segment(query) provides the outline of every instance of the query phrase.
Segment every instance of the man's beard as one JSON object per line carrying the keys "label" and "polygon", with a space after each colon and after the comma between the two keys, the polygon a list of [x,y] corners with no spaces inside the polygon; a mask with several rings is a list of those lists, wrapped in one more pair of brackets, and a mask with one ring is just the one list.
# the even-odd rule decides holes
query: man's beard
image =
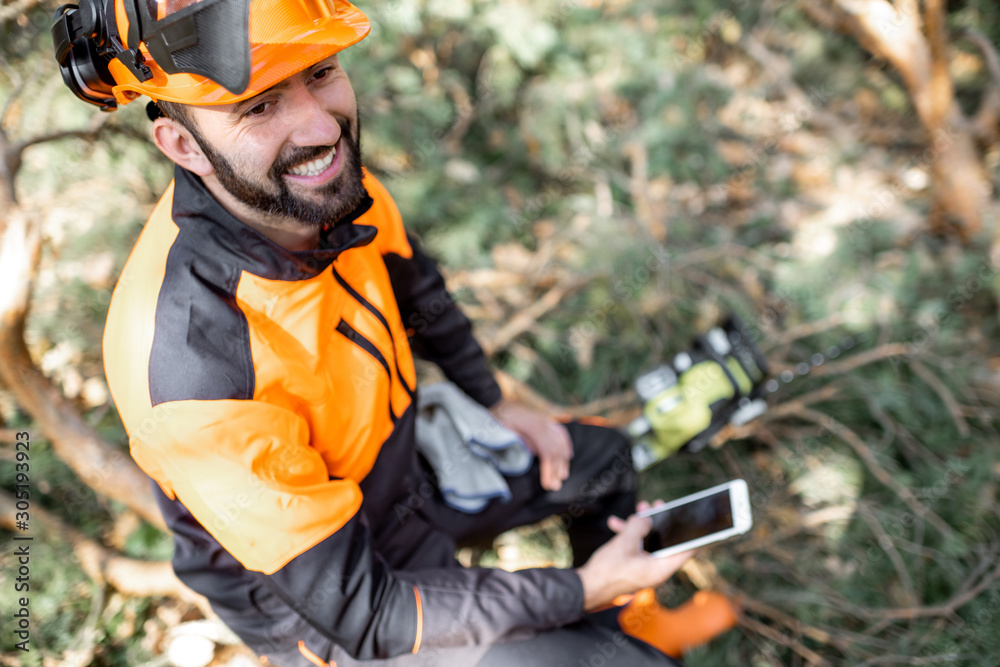
{"label": "man's beard", "polygon": [[267,178],[272,187],[267,188],[239,172],[232,162],[218,152],[196,133],[195,137],[210,163],[221,186],[237,200],[265,214],[286,217],[315,227],[326,227],[334,224],[355,209],[364,199],[367,193],[362,184],[360,133],[348,119],[338,120],[341,128],[340,152],[346,148],[347,154],[336,177],[315,191],[318,201],[296,197],[290,190],[283,176],[291,168],[327,154],[332,146],[316,146],[299,148],[277,158],[268,171]]}

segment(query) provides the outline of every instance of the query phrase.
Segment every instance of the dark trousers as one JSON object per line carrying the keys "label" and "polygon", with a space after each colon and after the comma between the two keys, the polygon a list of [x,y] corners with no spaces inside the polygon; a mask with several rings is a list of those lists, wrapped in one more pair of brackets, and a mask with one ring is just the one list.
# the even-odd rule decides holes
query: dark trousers
{"label": "dark trousers", "polygon": [[[558,515],[567,527],[573,551],[574,566],[580,565],[612,535],[605,522],[610,515],[626,517],[635,510],[635,477],[627,438],[616,430],[575,422],[566,424],[575,449],[569,476],[559,491],[549,492],[541,487],[538,461],[526,474],[508,479],[513,498],[507,503],[494,501],[479,514],[468,514],[446,507],[437,491],[432,473],[425,465],[410,487],[401,493],[391,515],[372,528],[377,550],[404,580],[406,572],[428,568],[461,567],[453,557],[457,545],[491,539],[505,530]],[[493,645],[439,649],[427,646],[415,654],[384,660],[358,662],[311,627],[302,628],[301,635],[309,647],[321,656],[328,649],[337,666],[364,665],[388,667],[647,667],[679,664],[648,645],[625,635],[618,625],[616,608],[588,615],[576,623],[556,629],[514,637]],[[307,667],[311,664],[299,655],[278,656],[271,654],[269,659],[286,667]]]}

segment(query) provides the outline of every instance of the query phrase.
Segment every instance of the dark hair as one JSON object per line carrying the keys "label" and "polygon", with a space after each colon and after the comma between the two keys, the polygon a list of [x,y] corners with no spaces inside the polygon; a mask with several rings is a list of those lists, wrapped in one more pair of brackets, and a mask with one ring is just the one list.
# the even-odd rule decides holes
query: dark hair
{"label": "dark hair", "polygon": [[186,105],[178,103],[165,101],[161,100],[156,103],[163,115],[170,119],[180,123],[190,131],[193,124],[192,119]]}

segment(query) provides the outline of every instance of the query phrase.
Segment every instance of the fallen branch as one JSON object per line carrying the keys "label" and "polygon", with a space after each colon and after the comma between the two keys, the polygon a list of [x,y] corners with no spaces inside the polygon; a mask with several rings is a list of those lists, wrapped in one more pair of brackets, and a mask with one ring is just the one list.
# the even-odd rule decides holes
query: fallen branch
{"label": "fallen branch", "polygon": [[830,662],[797,640],[789,637],[778,631],[748,616],[743,615],[738,624],[745,629],[768,638],[790,649],[801,656],[811,665],[830,666]]}
{"label": "fallen branch", "polygon": [[970,428],[962,413],[962,408],[946,385],[931,371],[917,359],[910,359],[910,368],[936,392],[946,406],[961,437],[966,438],[970,436]]}
{"label": "fallen branch", "polygon": [[512,340],[526,331],[540,318],[560,304],[567,295],[583,286],[589,281],[585,278],[572,278],[561,282],[551,288],[540,298],[535,301],[529,306],[516,314],[504,325],[497,330],[492,336],[481,338],[481,344],[488,357],[508,346]]}
{"label": "fallen branch", "polygon": [[991,571],[980,579],[975,585],[971,585],[971,580],[966,582],[961,589],[944,603],[932,606],[879,609],[861,609],[862,613],[869,618],[882,620],[876,627],[882,627],[891,622],[936,617],[952,617],[957,610],[966,605],[1000,579],[1000,562]]}
{"label": "fallen branch", "polygon": [[786,345],[797,340],[820,333],[824,332],[841,325],[844,321],[844,315],[839,312],[817,321],[809,322],[793,327],[779,334],[767,345],[766,350],[772,350]]}
{"label": "fallen branch", "polygon": [[965,28],[961,33],[981,51],[989,80],[978,110],[972,120],[973,128],[978,140],[985,145],[990,144],[996,140],[1000,129],[1000,56],[994,46],[987,37],[977,30],[970,28]]}
{"label": "fallen branch", "polygon": [[525,383],[502,371],[496,371],[495,376],[504,396],[521,402],[539,411],[550,414],[560,414],[564,412],[564,407],[551,402]]}
{"label": "fallen branch", "polygon": [[848,373],[870,363],[900,356],[907,356],[912,352],[908,344],[896,342],[897,343],[888,343],[864,352],[855,354],[841,361],[825,364],[812,369],[809,376],[820,377],[831,375]]}
{"label": "fallen branch", "polygon": [[945,537],[954,535],[954,529],[934,512],[919,501],[910,489],[891,476],[878,461],[871,449],[854,431],[829,415],[806,407],[800,407],[789,414],[816,424],[833,433],[850,445],[866,465],[870,472],[884,485],[893,490],[916,515],[925,518]]}
{"label": "fallen branch", "polygon": [[812,404],[822,402],[833,398],[842,388],[834,382],[787,402],[778,404],[768,408],[767,412],[759,418],[743,425],[737,425],[727,424],[714,436],[710,443],[710,447],[717,448],[730,440],[737,440],[751,438],[764,439],[761,434],[765,424],[795,414],[800,409]]}
{"label": "fallen branch", "polygon": [[670,268],[685,267],[721,258],[740,257],[758,268],[772,273],[776,267],[774,259],[755,249],[732,243],[725,243],[718,245],[713,245],[686,252],[681,257],[671,258]]}
{"label": "fallen branch", "polygon": [[914,583],[893,540],[882,526],[873,512],[863,503],[858,503],[858,512],[862,518],[875,535],[877,543],[887,554],[902,583],[907,595],[907,603],[912,606],[916,606],[919,602]]}
{"label": "fallen branch", "polygon": [[18,214],[10,216],[5,232],[0,238],[0,285],[11,286],[0,291],[0,380],[10,391],[20,406],[33,417],[45,438],[50,441],[57,455],[95,492],[123,503],[153,525],[162,529],[165,525],[152,494],[149,479],[125,453],[103,439],[87,424],[77,410],[35,365],[24,342],[24,328],[40,244],[40,235],[37,221]]}

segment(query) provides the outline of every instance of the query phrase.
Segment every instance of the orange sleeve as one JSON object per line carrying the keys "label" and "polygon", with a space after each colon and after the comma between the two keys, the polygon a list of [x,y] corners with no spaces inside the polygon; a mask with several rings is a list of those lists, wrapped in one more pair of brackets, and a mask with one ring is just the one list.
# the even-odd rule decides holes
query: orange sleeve
{"label": "orange sleeve", "polygon": [[133,457],[147,474],[153,474],[169,497],[177,497],[205,529],[248,569],[270,574],[341,528],[361,507],[362,493],[355,481],[329,479],[327,468],[319,453],[309,446],[308,426],[301,417],[285,409],[259,401],[237,400],[213,400],[209,401],[177,401],[160,404],[152,409],[151,427],[133,435],[130,444]]}

